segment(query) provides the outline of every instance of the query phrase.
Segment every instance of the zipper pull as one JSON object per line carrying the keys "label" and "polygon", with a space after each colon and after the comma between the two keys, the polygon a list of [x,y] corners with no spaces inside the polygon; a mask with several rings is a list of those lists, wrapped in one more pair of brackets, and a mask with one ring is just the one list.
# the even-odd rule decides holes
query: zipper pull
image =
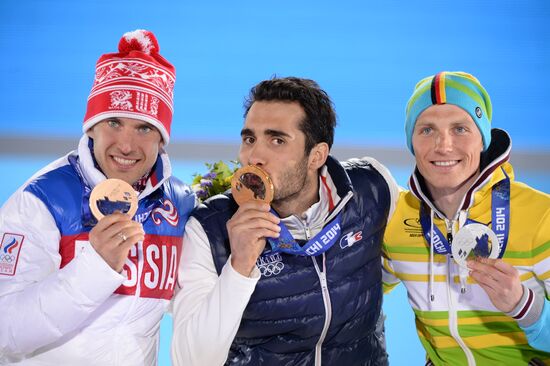
{"label": "zipper pull", "polygon": [[[453,237],[452,233],[450,232],[452,231],[448,231],[447,236],[447,241],[450,247],[452,245]],[[450,258],[453,258],[452,252],[450,253],[449,254]]]}
{"label": "zipper pull", "polygon": [[[453,237],[452,232],[453,226],[453,222],[446,219],[447,235],[446,234],[447,241],[450,247],[452,245]],[[452,253],[449,253],[451,258],[453,258]]]}
{"label": "zipper pull", "polygon": [[325,272],[320,272],[320,283],[323,290],[327,290],[328,286],[327,287],[327,282]]}
{"label": "zipper pull", "polygon": [[466,293],[466,289],[468,273],[466,269],[460,268],[459,276],[461,288],[460,290],[461,294],[462,294]]}

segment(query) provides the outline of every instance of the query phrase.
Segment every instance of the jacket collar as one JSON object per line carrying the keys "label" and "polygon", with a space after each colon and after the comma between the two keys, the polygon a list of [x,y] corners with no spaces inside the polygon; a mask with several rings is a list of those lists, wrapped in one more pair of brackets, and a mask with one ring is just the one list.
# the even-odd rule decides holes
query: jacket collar
{"label": "jacket collar", "polygon": [[300,217],[293,215],[282,219],[286,226],[296,238],[301,238],[301,234],[303,223],[306,223],[312,230],[314,234],[320,230],[325,224],[331,220],[338,214],[353,195],[351,181],[343,166],[333,157],[329,155],[325,164],[320,170],[319,175],[319,201],[310,206]]}
{"label": "jacket collar", "polygon": [[349,192],[353,191],[353,186],[351,181],[346,171],[340,162],[330,155],[329,155],[325,164],[321,172],[321,177],[325,176],[329,176],[333,187],[336,194],[341,198],[346,196]]}

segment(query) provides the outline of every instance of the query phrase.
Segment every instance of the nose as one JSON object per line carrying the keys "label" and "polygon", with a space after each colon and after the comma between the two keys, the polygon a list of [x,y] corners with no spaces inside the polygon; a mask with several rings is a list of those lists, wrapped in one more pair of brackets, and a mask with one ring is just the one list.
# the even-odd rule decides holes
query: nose
{"label": "nose", "polygon": [[453,141],[452,137],[449,133],[445,132],[440,132],[442,133],[438,133],[435,139],[435,151],[438,152],[447,152],[452,151],[453,147]]}
{"label": "nose", "polygon": [[133,150],[134,142],[134,137],[133,130],[127,126],[124,126],[117,134],[117,146],[121,153],[126,155],[130,154]]}
{"label": "nose", "polygon": [[257,142],[252,145],[245,145],[241,146],[241,163],[248,165],[266,166],[267,158],[267,153],[265,149]]}

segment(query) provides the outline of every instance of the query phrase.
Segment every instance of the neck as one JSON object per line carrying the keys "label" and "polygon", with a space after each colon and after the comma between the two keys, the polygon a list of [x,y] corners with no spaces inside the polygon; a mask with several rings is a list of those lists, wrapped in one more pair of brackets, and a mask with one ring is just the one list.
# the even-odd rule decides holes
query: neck
{"label": "neck", "polygon": [[281,218],[287,217],[293,215],[299,216],[314,204],[319,201],[319,178],[317,174],[315,176],[307,179],[303,187],[297,192],[281,200],[273,200],[272,205],[273,209],[278,213]]}
{"label": "neck", "polygon": [[427,182],[426,183],[434,204],[445,216],[448,219],[453,219],[457,213],[464,197],[472,185],[479,175],[479,172],[477,172],[457,187],[449,188],[439,188],[434,186]]}

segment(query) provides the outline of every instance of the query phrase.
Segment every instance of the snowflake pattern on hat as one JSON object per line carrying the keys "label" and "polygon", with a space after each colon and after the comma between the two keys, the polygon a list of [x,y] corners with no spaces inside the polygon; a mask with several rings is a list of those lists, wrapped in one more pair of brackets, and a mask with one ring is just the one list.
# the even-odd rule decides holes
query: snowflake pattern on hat
{"label": "snowflake pattern on hat", "polygon": [[152,32],[144,30],[137,30],[132,32],[125,33],[120,40],[117,53],[106,54],[100,57],[96,65],[96,73],[92,89],[88,99],[88,106],[83,128],[84,133],[97,123],[108,118],[124,117],[142,120],[151,124],[158,129],[166,145],[169,141],[170,129],[173,112],[173,90],[175,83],[175,68],[158,53],[160,49],[156,38]]}

